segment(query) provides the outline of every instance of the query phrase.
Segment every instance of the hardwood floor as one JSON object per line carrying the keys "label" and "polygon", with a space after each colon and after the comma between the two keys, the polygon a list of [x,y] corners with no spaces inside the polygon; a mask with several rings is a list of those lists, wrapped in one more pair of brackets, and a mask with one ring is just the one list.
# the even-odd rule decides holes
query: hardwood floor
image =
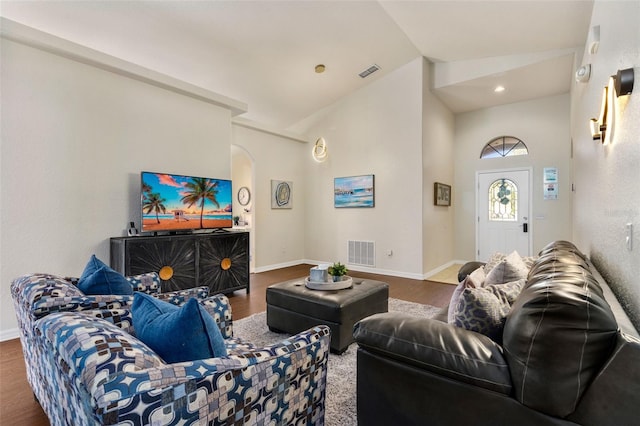
{"label": "hardwood floor", "polygon": [[[26,374],[22,351],[19,339],[0,342],[0,425],[14,424],[28,426],[44,426],[49,425],[48,419],[34,398],[30,387],[26,379]],[[240,290],[229,296],[232,307],[234,321],[262,311],[266,310],[265,292],[267,287],[272,284],[305,276],[312,265],[299,265],[295,266],[251,275],[250,282],[250,294]],[[375,279],[389,283],[390,287],[390,297],[442,307],[447,304],[455,287],[453,285],[351,271],[350,275],[361,278]]]}

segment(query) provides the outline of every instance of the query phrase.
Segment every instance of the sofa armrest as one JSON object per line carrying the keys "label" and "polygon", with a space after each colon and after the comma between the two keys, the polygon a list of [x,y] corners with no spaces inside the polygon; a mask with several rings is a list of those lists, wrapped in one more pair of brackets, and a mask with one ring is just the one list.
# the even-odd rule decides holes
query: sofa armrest
{"label": "sofa armrest", "polygon": [[[127,420],[131,411],[153,406],[157,418],[153,419],[156,424],[167,424],[174,422],[191,424],[206,418],[209,424],[228,424],[238,415],[243,415],[244,424],[258,424],[261,417],[265,423],[284,424],[321,424],[323,418],[330,339],[330,329],[326,326],[317,326],[280,342],[245,354],[163,365],[138,371],[127,371],[109,376],[96,392],[97,418]],[[136,383],[135,390],[127,384]]]}
{"label": "sofa armrest", "polygon": [[579,402],[575,411],[566,418],[582,425],[601,425],[605,424],[618,425],[625,425],[638,424],[638,408],[640,404],[640,346],[640,340],[634,337],[619,333],[616,346],[612,355],[590,385]]}
{"label": "sofa armrest", "polygon": [[224,339],[228,339],[233,337],[233,331],[232,308],[228,298],[223,294],[217,294],[200,301],[200,303],[214,319],[220,330]]}
{"label": "sofa armrest", "polygon": [[458,278],[458,282],[462,282],[466,277],[468,275],[478,268],[485,265],[485,262],[473,261],[471,261],[466,263],[459,269],[457,277]]}
{"label": "sofa armrest", "polygon": [[365,318],[354,326],[354,338],[359,345],[370,351],[449,378],[505,394],[511,394],[512,384],[508,366],[503,356],[501,347],[486,336],[431,319],[419,318],[403,313],[382,313]]}
{"label": "sofa armrest", "polygon": [[53,423],[57,423],[71,412],[78,424],[93,424],[96,420],[102,424],[115,424],[126,421],[138,424],[193,424],[197,423],[224,424],[232,422],[237,414],[248,424],[259,423],[254,416],[260,415],[265,423],[294,424],[308,417],[323,417],[330,335],[329,327],[318,326],[270,346],[238,355],[166,364],[142,342],[111,324],[79,313],[58,313],[47,316],[36,323],[38,352],[47,355],[47,361],[41,363],[42,376],[51,382],[49,398],[53,403],[44,402]]}

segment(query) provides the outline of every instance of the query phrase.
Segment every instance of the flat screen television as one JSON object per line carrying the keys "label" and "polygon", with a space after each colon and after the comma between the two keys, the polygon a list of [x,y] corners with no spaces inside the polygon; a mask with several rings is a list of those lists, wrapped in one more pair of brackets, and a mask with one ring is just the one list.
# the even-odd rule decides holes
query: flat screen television
{"label": "flat screen television", "polygon": [[141,232],[178,231],[205,229],[219,229],[232,227],[232,184],[230,180],[149,172],[141,172]]}

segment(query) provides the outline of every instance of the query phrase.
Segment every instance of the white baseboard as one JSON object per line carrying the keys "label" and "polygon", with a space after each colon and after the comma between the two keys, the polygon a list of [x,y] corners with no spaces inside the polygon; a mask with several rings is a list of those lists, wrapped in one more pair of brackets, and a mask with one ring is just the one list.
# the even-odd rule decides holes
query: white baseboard
{"label": "white baseboard", "polygon": [[[403,272],[403,271],[388,270],[376,268],[372,268],[364,266],[347,264],[347,269],[360,272],[365,272],[375,274],[391,276],[411,279],[422,280],[422,275],[418,273]],[[322,261],[306,259],[300,263],[305,263],[314,265],[323,264],[331,264],[334,262],[326,261]]]}
{"label": "white baseboard", "polygon": [[[347,268],[354,271],[405,278],[419,280],[426,280],[430,277],[455,264],[459,264],[461,265],[467,262],[463,260],[452,260],[434,269],[423,274],[381,269],[377,268],[372,268],[364,266],[347,264]],[[331,261],[323,261],[308,259],[301,259],[282,263],[257,267],[256,267],[254,272],[258,273],[303,264],[317,265],[322,264],[331,264]]]}
{"label": "white baseboard", "polygon": [[254,270],[255,273],[265,272],[269,271],[286,267],[294,266],[306,263],[304,260],[294,260],[296,261],[291,261],[282,263],[269,265],[258,267],[257,266]]}
{"label": "white baseboard", "polygon": [[0,342],[15,339],[20,337],[18,328],[14,328],[12,329],[0,331]]}

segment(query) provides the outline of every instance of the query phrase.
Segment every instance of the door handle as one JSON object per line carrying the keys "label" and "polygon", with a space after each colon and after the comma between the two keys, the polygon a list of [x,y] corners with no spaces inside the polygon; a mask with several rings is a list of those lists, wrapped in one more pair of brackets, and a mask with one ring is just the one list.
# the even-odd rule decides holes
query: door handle
{"label": "door handle", "polygon": [[526,233],[528,232],[528,223],[523,223],[523,232]]}

